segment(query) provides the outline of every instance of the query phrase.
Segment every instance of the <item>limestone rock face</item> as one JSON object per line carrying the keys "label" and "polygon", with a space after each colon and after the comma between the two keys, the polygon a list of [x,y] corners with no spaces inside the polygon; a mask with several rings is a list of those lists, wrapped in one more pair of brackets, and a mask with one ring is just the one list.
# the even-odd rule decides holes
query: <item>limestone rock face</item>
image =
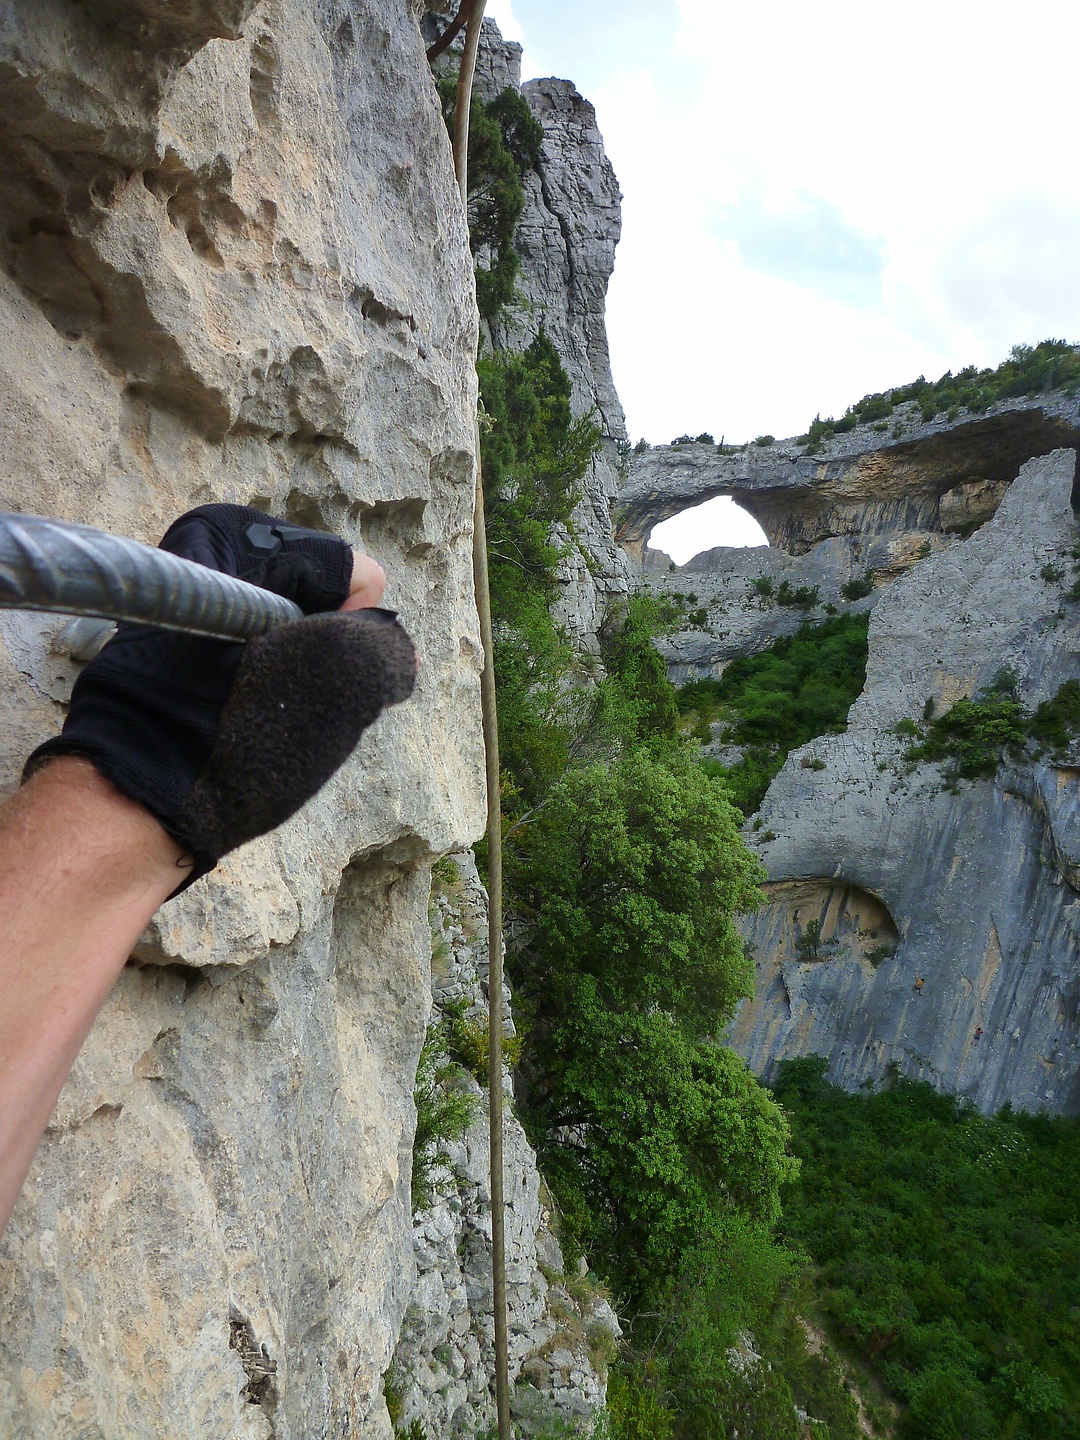
{"label": "limestone rock face", "polygon": [[637,559],[654,525],[716,495],[730,496],[758,520],[773,546],[798,556],[833,535],[871,536],[904,533],[965,533],[990,517],[1024,460],[1076,443],[1080,433],[1080,400],[1064,391],[997,402],[982,416],[941,417],[923,423],[917,406],[910,403],[897,407],[889,426],[863,425],[829,439],[814,453],[794,439],[766,446],[750,445],[737,450],[698,442],[652,448],[630,456],[615,511],[617,540]]}
{"label": "limestone rock face", "polygon": [[[652,591],[675,598],[684,611],[681,627],[659,638],[657,644],[674,684],[721,674],[728,660],[757,653],[779,638],[793,633],[807,620],[818,622],[835,613],[862,613],[876,602],[875,582],[887,583],[894,551],[912,548],[888,539],[866,542],[859,538],[837,537],[820,543],[804,556],[792,556],[772,547],[718,547],[695,556],[681,567],[662,569],[654,564],[643,576]],[[848,601],[841,587],[865,576],[872,593],[856,601]]]}
{"label": "limestone rock face", "polygon": [[[399,1429],[418,1419],[430,1437],[474,1436],[495,1424],[487,1090],[461,1071],[453,1082],[473,1098],[474,1117],[462,1139],[446,1141],[443,1161],[433,1172],[428,1202],[413,1218],[417,1278],[388,1382],[400,1405]],[[606,1366],[621,1330],[612,1309],[589,1275],[566,1277],[547,1192],[537,1170],[535,1156],[513,1111],[509,1073],[505,1075],[504,1131],[509,1369],[515,1420],[525,1436],[567,1426],[570,1433],[588,1433],[606,1395]],[[433,941],[432,986],[435,1024],[453,1008],[478,1027],[487,1028],[487,901],[470,852],[452,857],[457,877],[437,884],[431,912]],[[504,992],[507,1033],[513,1035],[509,989]]]}
{"label": "limestone rock face", "polygon": [[918,719],[930,697],[938,712],[987,686],[1004,666],[1011,668],[1028,707],[1052,697],[1063,682],[1080,677],[1077,606],[1063,597],[1076,537],[1073,497],[1077,454],[1069,448],[1026,463],[983,528],[921,561],[880,594],[872,615],[866,688],[852,708],[846,734],[820,737],[792,754],[772,785],[748,838],[759,847],[769,872],[769,904],[745,925],[758,962],[758,991],[736,1019],[732,1040],[757,1071],[769,1078],[782,1057],[827,1054],[832,1078],[848,1087],[883,1078],[888,1065],[968,1097],[988,1111],[1005,1104],[1069,1113],[1080,1112],[1080,756],[1005,764],[991,780],[961,781],[955,794],[943,789],[939,767],[904,762],[909,741],[894,733],[897,721]]}
{"label": "limestone rock face", "polygon": [[[598,127],[594,108],[569,81],[550,78],[528,81],[521,89],[545,136],[537,169],[525,176],[526,202],[514,242],[522,264],[516,286],[522,303],[511,308],[490,337],[497,347],[522,350],[542,328],[557,351],[572,384],[574,415],[595,414],[604,442],[582,484],[582,496],[572,516],[572,533],[560,535],[568,551],[560,571],[561,592],[552,612],[581,648],[593,650],[607,604],[630,589],[634,569],[612,535],[611,510],[624,476],[628,447],[623,412],[612,381],[604,315],[605,299],[621,228],[621,194]],[[478,64],[482,92],[490,97],[520,74],[520,47],[502,41],[497,28],[486,20]]]}
{"label": "limestone rock face", "polygon": [[[1024,460],[1080,441],[1080,406],[1074,394],[1062,392],[1000,402],[985,416],[922,422],[917,406],[898,406],[888,438],[870,424],[830,439],[815,456],[793,442],[734,451],[698,442],[635,452],[618,500],[616,534],[629,553],[642,561],[642,576],[653,590],[690,598],[685,607],[689,618],[658,644],[675,682],[719,674],[731,658],[754,653],[807,620],[873,606],[881,590],[921,560],[953,545],[991,519]],[[715,495],[730,495],[757,519],[769,536],[770,546],[741,549],[721,547],[698,555],[681,567],[660,565],[645,543],[654,523]]]}
{"label": "limestone rock face", "polygon": [[[386,714],[328,788],[280,831],[245,848],[163,910],[113,993],[67,1085],[0,1253],[0,1433],[23,1440],[390,1435],[381,1385],[412,1283],[409,1187],[413,1077],[430,996],[426,861],[481,832],[483,787],[477,680],[480,659],[471,581],[475,313],[468,242],[415,12],[405,0],[191,0],[188,4],[28,1],[7,7],[0,31],[0,185],[5,217],[1,311],[3,508],[49,514],[154,541],[184,508],[213,499],[254,504],[340,533],[374,553],[391,577],[387,596],[416,640],[422,667],[414,700]],[[29,748],[57,728],[77,665],[53,646],[62,618],[6,614],[0,620],[1,785],[10,791]]]}

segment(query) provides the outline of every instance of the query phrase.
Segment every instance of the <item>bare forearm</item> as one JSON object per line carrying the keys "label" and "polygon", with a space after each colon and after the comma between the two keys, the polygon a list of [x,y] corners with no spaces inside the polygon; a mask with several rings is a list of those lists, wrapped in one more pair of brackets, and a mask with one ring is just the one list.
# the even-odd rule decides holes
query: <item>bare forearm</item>
{"label": "bare forearm", "polygon": [[182,851],[147,811],[122,796],[85,761],[63,757],[48,765],[0,809],[0,1231],[6,1223],[64,1081],[99,1010],[149,918],[183,878]]}

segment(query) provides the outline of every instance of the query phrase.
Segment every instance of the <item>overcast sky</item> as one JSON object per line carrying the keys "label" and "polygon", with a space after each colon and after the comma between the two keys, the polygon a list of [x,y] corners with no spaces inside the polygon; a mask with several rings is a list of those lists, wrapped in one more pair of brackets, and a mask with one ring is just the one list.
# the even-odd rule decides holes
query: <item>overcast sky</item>
{"label": "overcast sky", "polygon": [[1080,340],[1080,208],[1074,92],[1080,9],[1074,0],[1032,0],[1007,6],[995,0],[908,0],[902,7],[844,0],[763,0],[751,5],[702,0],[488,0],[488,13],[525,48],[523,77],[554,74],[572,80],[592,103],[624,195],[623,231],[607,305],[613,369],[631,435],[659,443],[705,430],[729,442],[801,433],[815,414],[839,414],[862,394],[969,364],[996,365],[1014,344],[1054,337]]}

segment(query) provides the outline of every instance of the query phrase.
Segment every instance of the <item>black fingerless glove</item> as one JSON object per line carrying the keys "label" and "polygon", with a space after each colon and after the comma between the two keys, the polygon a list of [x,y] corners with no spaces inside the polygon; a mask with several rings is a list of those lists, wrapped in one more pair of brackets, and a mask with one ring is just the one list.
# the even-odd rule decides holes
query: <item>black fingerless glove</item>
{"label": "black fingerless glove", "polygon": [[[150,811],[195,861],[180,890],[211,869],[225,853],[282,823],[305,803],[344,762],[384,707],[408,698],[414,683],[415,655],[409,638],[390,611],[366,609],[338,614],[313,614],[244,644],[200,638],[137,625],[124,625],[77,679],[62,734],[37,748],[26,765],[24,779],[53,755],[83,755],[124,794]],[[162,546],[249,579],[257,573],[269,587],[306,606],[347,596],[353,553],[338,537],[291,529],[247,507],[213,506],[186,514],[168,531]],[[249,525],[279,528],[285,539],[269,555],[252,557],[242,533]]]}
{"label": "black fingerless glove", "polygon": [[158,547],[291,598],[308,614],[337,610],[349,595],[353,562],[353,550],[336,535],[293,526],[251,507],[225,504],[204,505],[182,515],[168,530]]}

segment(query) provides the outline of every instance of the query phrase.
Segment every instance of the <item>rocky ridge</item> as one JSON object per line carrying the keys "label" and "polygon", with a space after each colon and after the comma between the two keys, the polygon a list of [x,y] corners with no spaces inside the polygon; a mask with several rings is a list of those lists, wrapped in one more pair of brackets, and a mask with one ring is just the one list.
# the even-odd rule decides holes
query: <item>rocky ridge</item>
{"label": "rocky ridge", "polygon": [[871,617],[866,687],[851,709],[845,734],[821,736],[790,755],[746,835],[767,864],[769,904],[744,927],[758,962],[758,991],[736,1019],[732,1042],[767,1079],[783,1057],[815,1053],[829,1056],[831,1078],[849,1087],[881,1079],[889,1067],[966,1096],[986,1111],[1005,1105],[1070,1113],[1080,1111],[1080,755],[1003,763],[994,778],[945,787],[940,766],[905,760],[910,743],[895,727],[982,691],[1007,667],[1027,708],[1051,698],[1065,681],[1080,678],[1075,603],[1063,598],[1076,536],[1073,496],[1077,453],[1070,448],[1026,463],[991,519],[974,534],[919,562],[881,594]]}
{"label": "rocky ridge", "polygon": [[629,450],[623,413],[611,375],[605,319],[605,299],[621,228],[621,195],[599,131],[594,108],[567,79],[544,78],[520,84],[520,46],[503,41],[495,24],[485,19],[477,69],[479,93],[490,99],[508,84],[518,85],[545,134],[539,164],[523,178],[527,200],[514,240],[521,263],[516,302],[494,326],[489,338],[498,349],[523,350],[542,328],[554,346],[571,381],[574,414],[596,416],[603,442],[587,473],[568,530],[558,532],[566,551],[559,572],[561,591],[552,611],[581,650],[597,650],[596,633],[613,598],[627,594],[634,581],[634,568],[612,534],[611,512],[624,477]]}
{"label": "rocky ridge", "polygon": [[[390,1436],[383,1372],[399,1426],[418,1422],[428,1435],[474,1434],[493,1418],[485,1096],[429,1210],[409,1215],[412,1086],[429,1000],[428,864],[479,833],[483,791],[470,563],[475,322],[470,261],[441,121],[414,19],[385,0],[338,0],[316,18],[286,3],[205,1],[166,21],[162,7],[101,4],[15,8],[4,31],[7,134],[0,148],[0,178],[8,204],[6,328],[8,507],[49,513],[153,540],[179,510],[210,499],[246,501],[346,535],[379,557],[423,661],[416,699],[380,722],[350,766],[287,827],[238,854],[158,914],[80,1056],[0,1254],[6,1324],[0,1348],[0,1428],[14,1436]],[[602,300],[618,230],[618,192],[589,107],[566,81],[526,87],[548,135],[524,219],[528,247],[515,343],[526,344],[542,319],[574,381],[576,409],[604,408],[605,450],[586,483],[565,565],[565,619],[588,649],[608,595],[626,590],[628,567],[606,524],[624,430],[607,367]],[[532,1152],[511,1112],[506,1131],[514,1404],[524,1434],[554,1422],[582,1429],[604,1399],[604,1366],[618,1322],[588,1277],[565,1277]],[[78,668],[62,620],[9,612],[0,618],[7,789],[31,746],[56,727]],[[481,1007],[483,895],[465,853],[458,895],[434,899],[453,959],[435,989]],[[516,83],[515,52],[486,24],[481,83]],[[574,166],[585,156],[592,218],[583,209]]]}
{"label": "rocky ridge", "polygon": [[[886,433],[870,424],[830,438],[815,455],[791,441],[725,453],[722,447],[697,443],[659,447],[632,455],[616,509],[616,534],[631,554],[640,555],[648,584],[659,591],[690,597],[686,609],[705,614],[663,638],[660,647],[676,682],[720,672],[729,659],[758,651],[779,636],[792,633],[803,620],[873,606],[880,591],[918,562],[972,533],[992,517],[1023,462],[1080,441],[1080,402],[1073,393],[1056,393],[999,402],[985,414],[922,421],[917,405],[899,406]],[[653,525],[715,495],[728,495],[757,519],[769,537],[769,548],[713,549],[676,568],[646,546]],[[854,606],[843,590],[854,582],[871,593]],[[757,587],[763,580],[777,590],[787,581],[780,603]],[[802,604],[782,604],[792,592],[802,592]]]}
{"label": "rocky ridge", "polygon": [[[732,1043],[767,1080],[786,1056],[828,1055],[831,1079],[851,1087],[880,1080],[892,1068],[968,1097],[985,1110],[1005,1104],[1073,1113],[1080,1109],[1078,1036],[1077,765],[1068,757],[1003,763],[994,778],[945,788],[940,767],[904,759],[912,741],[894,730],[983,691],[1003,669],[1015,675],[1021,700],[1029,710],[1079,675],[1076,604],[1066,599],[1077,538],[1075,458],[1080,419],[1077,396],[1064,391],[1000,402],[983,415],[942,416],[924,424],[916,406],[899,407],[890,427],[865,425],[831,438],[816,455],[791,442],[723,454],[714,445],[684,444],[636,454],[618,503],[618,533],[638,547],[655,521],[716,493],[733,495],[768,531],[769,548],[712,550],[676,569],[644,550],[646,583],[683,601],[684,625],[658,642],[676,682],[722,672],[729,659],[756,652],[805,621],[871,610],[867,680],[842,736],[824,735],[791,754],[745,834],[769,868],[768,903],[744,928],[758,963],[758,988],[733,1025]],[[843,590],[854,581],[869,594],[851,601]]]}

